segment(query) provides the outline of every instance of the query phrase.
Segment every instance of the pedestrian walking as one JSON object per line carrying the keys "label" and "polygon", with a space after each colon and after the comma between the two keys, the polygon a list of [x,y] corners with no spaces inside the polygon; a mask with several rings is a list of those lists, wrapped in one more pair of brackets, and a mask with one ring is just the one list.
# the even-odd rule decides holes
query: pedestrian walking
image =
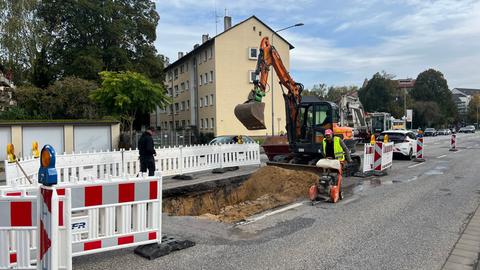
{"label": "pedestrian walking", "polygon": [[141,136],[138,142],[138,146],[140,157],[139,156],[140,162],[140,172],[147,172],[148,168],[148,176],[154,176],[155,168],[155,164],[154,155],[156,155],[156,152],[154,148],[154,144],[152,136],[155,134],[155,130],[153,127],[149,127]]}

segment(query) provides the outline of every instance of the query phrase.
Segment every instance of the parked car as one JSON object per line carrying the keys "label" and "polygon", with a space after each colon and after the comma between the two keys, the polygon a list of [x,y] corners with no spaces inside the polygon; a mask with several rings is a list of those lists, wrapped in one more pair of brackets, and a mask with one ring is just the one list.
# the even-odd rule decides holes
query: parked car
{"label": "parked car", "polygon": [[448,129],[441,129],[437,131],[437,135],[450,135],[451,133],[452,132]]}
{"label": "parked car", "polygon": [[433,128],[426,128],[424,132],[424,136],[437,136],[437,131]]}
{"label": "parked car", "polygon": [[[237,143],[238,141],[238,136],[240,135],[226,135],[224,136],[219,136],[210,141],[209,144],[220,144]],[[250,137],[245,135],[241,135],[244,143],[255,143],[255,141],[254,139]]]}
{"label": "parked car", "polygon": [[388,135],[388,139],[390,142],[394,142],[394,154],[398,154],[402,155],[411,159],[414,158],[414,148],[417,144],[416,135],[412,131],[404,130],[389,130],[383,132],[377,137],[377,141],[383,141],[385,135]]}
{"label": "parked car", "polygon": [[464,127],[460,128],[459,133],[475,133],[475,127],[472,125],[471,125]]}

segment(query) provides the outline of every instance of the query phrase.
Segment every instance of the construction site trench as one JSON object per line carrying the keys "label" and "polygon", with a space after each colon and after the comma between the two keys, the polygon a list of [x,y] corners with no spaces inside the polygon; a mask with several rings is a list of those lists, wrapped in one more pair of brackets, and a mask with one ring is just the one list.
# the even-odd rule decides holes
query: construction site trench
{"label": "construction site trench", "polygon": [[313,173],[304,171],[296,171],[273,166],[266,166],[259,169],[248,178],[234,183],[220,185],[210,189],[167,197],[163,199],[163,212],[170,215],[181,216],[197,216],[222,222],[231,223],[242,221],[251,216],[264,211],[270,209],[291,203],[301,198],[306,198],[308,189],[313,184],[318,180],[319,176]]}

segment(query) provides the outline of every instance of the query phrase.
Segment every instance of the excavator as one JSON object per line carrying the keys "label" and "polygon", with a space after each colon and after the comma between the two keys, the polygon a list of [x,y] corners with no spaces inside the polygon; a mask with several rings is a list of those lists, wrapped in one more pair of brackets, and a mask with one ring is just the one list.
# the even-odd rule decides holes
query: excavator
{"label": "excavator", "polygon": [[[301,83],[295,82],[286,69],[277,50],[270,44],[268,36],[261,39],[256,71],[257,78],[254,82],[254,87],[249,94],[246,102],[235,107],[234,113],[238,120],[249,130],[255,130],[266,129],[264,118],[265,103],[261,102],[267,90],[267,84],[269,69],[273,67],[279,79],[279,83],[282,89],[286,111],[286,125],[289,153],[275,156],[274,161],[267,164],[298,170],[307,170],[320,175],[319,183],[308,192],[311,200],[320,198],[336,203],[342,197],[340,186],[342,175],[342,169],[335,165],[319,165],[333,162],[326,162],[323,157],[323,150],[322,143],[326,129],[332,129],[335,136],[340,136],[348,147],[354,151],[355,145],[352,128],[338,125],[339,118],[338,107],[335,103],[321,100],[317,97],[311,96],[301,96],[304,87]],[[360,157],[352,155],[353,164],[349,164],[347,170],[351,174],[355,173],[360,168]],[[337,171],[336,175],[331,173],[332,170]]]}

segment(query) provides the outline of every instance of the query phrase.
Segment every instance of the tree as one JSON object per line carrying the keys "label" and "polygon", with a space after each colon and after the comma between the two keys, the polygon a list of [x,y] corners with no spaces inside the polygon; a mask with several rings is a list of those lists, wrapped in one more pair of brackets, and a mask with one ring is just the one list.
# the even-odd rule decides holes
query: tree
{"label": "tree", "polygon": [[163,82],[164,78],[163,69],[163,58],[157,54],[154,44],[159,16],[156,11],[154,1],[148,0],[105,0],[101,1],[95,0],[69,1],[43,0],[39,6],[38,14],[45,24],[45,34],[52,39],[51,54],[49,59],[55,59],[54,63],[58,77],[71,75],[90,80],[99,80],[98,72],[103,70],[116,71],[123,71],[128,70],[140,72],[155,82]]}
{"label": "tree", "polygon": [[7,69],[12,71],[14,83],[20,85],[28,81],[33,63],[35,61],[40,45],[45,42],[41,34],[41,29],[43,25],[38,19],[37,14],[38,0],[5,0],[0,2],[0,61],[3,62]]}
{"label": "tree", "polygon": [[432,101],[416,101],[413,108],[414,112],[414,125],[417,127],[426,128],[435,126],[442,122],[442,116],[441,111],[437,103]]}
{"label": "tree", "polygon": [[313,85],[312,89],[305,89],[302,93],[303,96],[316,96],[320,98],[320,99],[324,99],[326,97],[327,91],[327,85],[322,83],[320,84]]}
{"label": "tree", "polygon": [[363,105],[365,110],[369,112],[392,112],[392,108],[399,105],[395,103],[394,94],[397,87],[396,82],[392,80],[392,76],[385,73],[381,74],[377,72],[368,82],[365,86],[360,89],[358,93],[360,100]]}
{"label": "tree", "polygon": [[419,74],[416,80],[414,88],[410,92],[411,97],[416,101],[425,101],[423,102],[432,101],[438,105],[442,117],[437,124],[451,124],[457,116],[457,110],[453,100],[451,92],[448,87],[447,81],[441,72],[433,69],[429,69]]}
{"label": "tree", "polygon": [[356,86],[330,86],[328,90],[328,92],[326,96],[326,100],[338,103],[343,95],[351,94],[359,92],[358,91],[358,87]]}
{"label": "tree", "polygon": [[55,97],[55,103],[57,104],[54,117],[56,118],[69,119],[99,119],[103,114],[98,105],[96,105],[88,96],[99,87],[94,81],[90,81],[74,77],[67,77],[62,80],[56,82],[52,85],[48,87],[47,92],[49,92],[51,96]]}
{"label": "tree", "polygon": [[129,130],[130,136],[130,144],[133,144],[133,124],[136,113],[150,113],[158,107],[163,108],[171,102],[165,91],[163,84],[152,83],[150,80],[141,74],[134,72],[110,72],[104,71],[100,72],[101,82],[101,87],[94,91],[90,96],[94,100],[100,104],[110,113],[119,116],[125,127]]}
{"label": "tree", "polygon": [[468,117],[469,123],[477,123],[479,122],[480,104],[480,95],[474,95],[470,101],[468,107]]}
{"label": "tree", "polygon": [[45,90],[34,86],[21,86],[16,89],[14,93],[14,98],[17,103],[16,109],[9,116],[10,118],[17,114],[19,119],[23,119],[23,112],[35,119],[97,119],[102,117],[103,113],[93,101],[88,96],[99,86],[94,82],[81,79],[74,77],[67,77],[64,79],[56,82]]}

